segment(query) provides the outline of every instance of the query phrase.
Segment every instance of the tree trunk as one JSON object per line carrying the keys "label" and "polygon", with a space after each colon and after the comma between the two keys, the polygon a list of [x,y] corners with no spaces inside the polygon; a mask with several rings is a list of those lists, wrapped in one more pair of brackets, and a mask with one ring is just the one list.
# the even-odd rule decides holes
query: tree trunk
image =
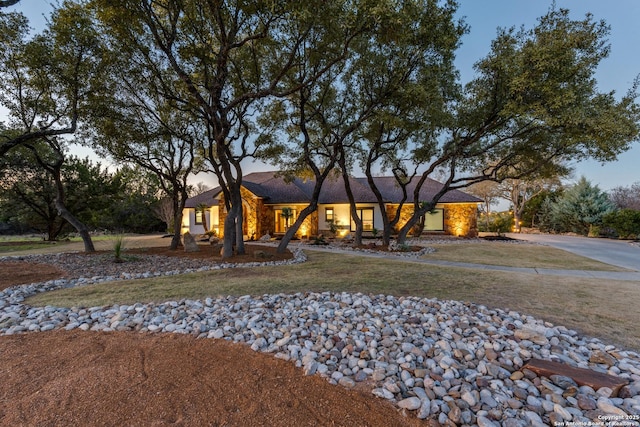
{"label": "tree trunk", "polygon": [[408,232],[413,228],[417,221],[417,217],[413,216],[412,216],[399,231],[397,237],[396,237],[398,245],[404,245],[406,242]]}
{"label": "tree trunk", "polygon": [[361,218],[358,216],[356,207],[354,202],[352,205],[350,202],[350,211],[352,219],[356,225],[356,230],[355,232],[353,246],[357,247],[362,245],[363,223]]}
{"label": "tree trunk", "polygon": [[354,239],[354,246],[358,247],[362,245],[363,224],[362,219],[358,216],[356,207],[356,203],[351,186],[350,185],[349,176],[346,169],[346,165],[343,158],[340,162],[340,166],[342,170],[342,174],[345,188],[350,204],[350,214],[352,219],[356,225],[356,229]]}
{"label": "tree trunk", "polygon": [[395,174],[397,184],[399,185],[403,193],[403,197],[395,214],[393,220],[389,218],[384,198],[376,184],[373,176],[372,169],[374,162],[378,157],[374,156],[372,151],[368,158],[365,172],[370,189],[371,189],[376,197],[382,217],[383,223],[382,242],[384,246],[389,246],[395,226],[397,225],[400,218],[401,210],[407,197],[406,184],[402,184]]}
{"label": "tree trunk", "polygon": [[287,247],[291,240],[295,235],[302,224],[307,217],[317,210],[317,202],[314,200],[306,207],[301,211],[293,225],[287,229],[279,244],[277,249],[277,253],[284,253]]}
{"label": "tree trunk", "polygon": [[208,211],[204,208],[201,208],[202,218],[203,226],[205,235],[209,230],[208,229],[208,228],[206,216],[206,211]]}
{"label": "tree trunk", "polygon": [[414,226],[418,224],[420,217],[424,215],[435,207],[436,203],[432,201],[429,203],[425,203],[421,209],[415,202],[414,205],[414,212],[413,214],[400,230],[398,234],[397,239],[398,244],[402,245],[406,243],[407,236],[408,232],[412,230]]}
{"label": "tree trunk", "polygon": [[[284,253],[289,243],[304,221],[307,217],[317,210],[319,197],[322,186],[334,166],[333,162],[325,167],[325,169],[321,172],[319,168],[311,161],[309,156],[306,156],[307,163],[314,172],[315,180],[314,188],[312,194],[310,204],[301,211],[297,219],[292,226],[287,229],[277,249],[277,253]],[[308,147],[306,143],[304,147]]]}
{"label": "tree trunk", "polygon": [[174,217],[174,231],[170,244],[170,250],[177,250],[181,242],[181,218],[179,218],[177,214]]}
{"label": "tree trunk", "polygon": [[47,241],[54,241],[56,236],[57,236],[56,229],[55,225],[53,221],[48,221],[47,228]]}
{"label": "tree trunk", "polygon": [[236,254],[241,255],[245,255],[244,238],[244,232],[243,227],[244,215],[242,202],[241,189],[240,190],[241,185],[238,181],[234,181],[233,185],[231,189],[232,197],[232,203],[236,206],[235,225],[235,246]]}
{"label": "tree trunk", "polygon": [[415,230],[414,237],[419,238],[422,234],[424,230],[426,218],[426,212],[425,214],[420,216],[416,224],[417,227],[414,227]]}
{"label": "tree trunk", "polygon": [[521,231],[520,220],[521,222],[521,215],[518,209],[514,209],[514,230],[516,233],[520,233]]}
{"label": "tree trunk", "polygon": [[[179,195],[176,189],[171,196],[172,197],[173,217],[174,227],[174,231],[170,245],[170,250],[177,250],[181,242],[182,211],[179,207],[180,203],[178,199]],[[173,188],[176,188],[175,184]]]}
{"label": "tree trunk", "polygon": [[236,231],[237,209],[237,205],[231,205],[231,207],[228,211],[224,223],[224,232],[223,245],[222,258],[225,259],[229,258],[233,256],[233,251],[236,241]]}
{"label": "tree trunk", "polygon": [[69,212],[64,204],[64,190],[60,174],[60,169],[58,166],[54,171],[54,178],[56,185],[57,193],[56,191],[55,206],[59,215],[75,228],[83,240],[85,252],[90,253],[95,252],[95,248],[86,225],[79,220],[70,212]]}

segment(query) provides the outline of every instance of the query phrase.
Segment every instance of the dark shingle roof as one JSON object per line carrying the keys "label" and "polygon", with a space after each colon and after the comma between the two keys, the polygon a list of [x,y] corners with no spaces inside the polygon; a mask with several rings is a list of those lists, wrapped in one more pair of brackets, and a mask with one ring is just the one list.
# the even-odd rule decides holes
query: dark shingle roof
{"label": "dark shingle roof", "polygon": [[190,198],[186,200],[185,204],[185,208],[196,208],[199,204],[204,204],[207,206],[218,206],[218,200],[217,196],[221,191],[221,187],[216,187],[216,188],[209,190]]}
{"label": "dark shingle roof", "polygon": [[[383,197],[388,203],[400,203],[403,196],[401,190],[394,177],[387,176],[385,177],[374,177],[375,183]],[[475,203],[483,201],[476,197],[458,190],[449,190],[440,198],[439,203]],[[428,177],[420,189],[420,200],[429,201],[442,189],[443,184]],[[419,177],[414,177],[407,187],[407,201],[412,203],[413,197],[413,193],[419,180]],[[368,186],[367,178],[354,178],[361,181],[363,186]]]}
{"label": "dark shingle roof", "polygon": [[[287,182],[283,177],[273,172],[257,172],[249,174],[243,177],[242,185],[256,196],[264,199],[265,203],[270,204],[309,203],[313,192],[314,181],[310,179],[295,178],[292,182]],[[319,204],[349,203],[341,176],[334,175],[329,177],[324,183],[319,198]],[[386,203],[400,203],[402,195],[394,177],[375,177],[374,179]],[[375,195],[368,185],[367,178],[350,178],[351,188],[357,203],[377,203]],[[185,207],[195,207],[201,203],[207,203],[209,207],[218,203],[217,197],[222,190],[218,187],[187,200]],[[473,196],[458,190],[450,190],[440,199],[439,203],[477,203],[482,201]],[[427,179],[420,192],[421,200],[429,201],[442,188],[442,184],[432,179]],[[407,188],[408,197],[406,201],[410,203],[413,199],[413,192],[418,179],[414,178]]]}
{"label": "dark shingle roof", "polygon": [[280,176],[275,172],[259,172],[252,173],[243,177],[242,184],[244,187],[255,195],[264,199],[266,203],[309,203],[313,185],[312,183],[310,187],[301,179],[297,178],[292,182],[287,182],[284,177]]}
{"label": "dark shingle roof", "polygon": [[[287,182],[275,172],[257,172],[243,177],[243,185],[256,196],[264,198],[266,203],[272,204],[293,203],[308,203],[312,195],[314,181],[296,178],[291,182]],[[318,203],[324,204],[349,202],[341,177],[337,176],[330,176],[323,184]],[[394,177],[375,177],[374,179],[383,197],[387,203],[400,203],[402,195]],[[368,185],[367,178],[350,178],[350,186],[357,203],[377,203],[375,195]],[[440,203],[473,203],[482,202],[478,198],[458,190],[450,190],[440,199]],[[420,192],[421,200],[430,200],[442,188],[442,184],[432,179],[427,179]],[[412,200],[414,188],[419,178],[414,178],[408,187],[408,202]]]}

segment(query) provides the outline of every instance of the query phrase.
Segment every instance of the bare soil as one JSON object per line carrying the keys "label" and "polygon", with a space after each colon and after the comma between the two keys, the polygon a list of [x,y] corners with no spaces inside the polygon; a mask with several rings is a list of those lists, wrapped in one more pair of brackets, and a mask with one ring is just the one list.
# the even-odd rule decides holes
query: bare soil
{"label": "bare soil", "polygon": [[[94,426],[318,426],[406,426],[431,425],[429,421],[418,421],[413,414],[404,414],[389,403],[371,395],[372,384],[360,383],[353,391],[332,385],[318,376],[308,377],[291,363],[252,351],[247,346],[222,340],[196,339],[190,336],[165,334],[105,333],[74,331],[55,331],[0,337],[0,425],[43,426],[89,425]],[[20,261],[0,262],[0,290],[17,284],[43,281],[65,276],[65,272],[47,265]],[[213,256],[202,252],[188,253],[160,248],[147,248],[146,253],[196,257]],[[243,259],[254,263],[255,258],[251,251]],[[275,249],[260,247],[269,255]],[[238,256],[228,262],[243,262]]]}

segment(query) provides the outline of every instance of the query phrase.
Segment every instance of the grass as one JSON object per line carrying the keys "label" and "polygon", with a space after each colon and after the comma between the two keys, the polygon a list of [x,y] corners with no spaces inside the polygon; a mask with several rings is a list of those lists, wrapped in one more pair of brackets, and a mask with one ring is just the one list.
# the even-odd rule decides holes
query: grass
{"label": "grass", "polygon": [[424,259],[429,259],[464,262],[489,265],[495,265],[513,267],[558,269],[577,270],[622,271],[630,271],[623,268],[603,263],[551,247],[531,244],[520,244],[492,242],[487,243],[436,244],[430,246],[436,249],[435,253],[425,255]]}
{"label": "grass", "polygon": [[308,250],[309,262],[298,265],[283,267],[240,268],[142,280],[117,282],[45,293],[29,298],[26,302],[33,305],[76,306],[95,306],[200,298],[230,295],[334,291],[359,292],[370,294],[392,294],[475,302],[489,307],[517,311],[600,338],[607,342],[640,351],[640,305],[631,302],[640,300],[640,288],[636,282],[614,281],[567,277],[549,276],[433,266],[407,261],[375,259],[354,255],[315,252]]}
{"label": "grass", "polygon": [[52,242],[40,240],[31,240],[20,241],[14,240],[6,240],[0,241],[0,254],[8,255],[12,255],[16,252],[24,253],[27,251],[33,251],[39,253],[44,252],[43,249],[49,252],[58,252],[62,249],[58,246],[65,246],[68,242]]}
{"label": "grass", "polygon": [[[12,252],[4,255],[14,255],[16,251],[22,255],[56,253],[63,251],[70,252],[81,252],[85,249],[81,237],[74,237],[68,240],[64,240],[53,242],[43,241],[41,237],[27,236],[2,236],[0,239],[0,257],[4,253]],[[117,239],[126,239],[126,247],[133,247],[156,246],[168,246],[168,242],[159,235],[145,235],[126,234],[122,235],[107,235],[91,236],[96,250],[102,250],[115,251],[114,246]]]}

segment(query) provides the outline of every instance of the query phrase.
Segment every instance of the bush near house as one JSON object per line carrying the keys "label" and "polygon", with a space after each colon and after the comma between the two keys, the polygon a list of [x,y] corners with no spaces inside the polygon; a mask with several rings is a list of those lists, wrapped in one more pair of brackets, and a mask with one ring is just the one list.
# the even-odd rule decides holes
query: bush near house
{"label": "bush near house", "polygon": [[488,214],[482,213],[478,221],[478,229],[482,232],[492,232],[501,235],[512,231],[513,227],[513,215],[509,212],[499,212],[497,213],[492,213]]}

